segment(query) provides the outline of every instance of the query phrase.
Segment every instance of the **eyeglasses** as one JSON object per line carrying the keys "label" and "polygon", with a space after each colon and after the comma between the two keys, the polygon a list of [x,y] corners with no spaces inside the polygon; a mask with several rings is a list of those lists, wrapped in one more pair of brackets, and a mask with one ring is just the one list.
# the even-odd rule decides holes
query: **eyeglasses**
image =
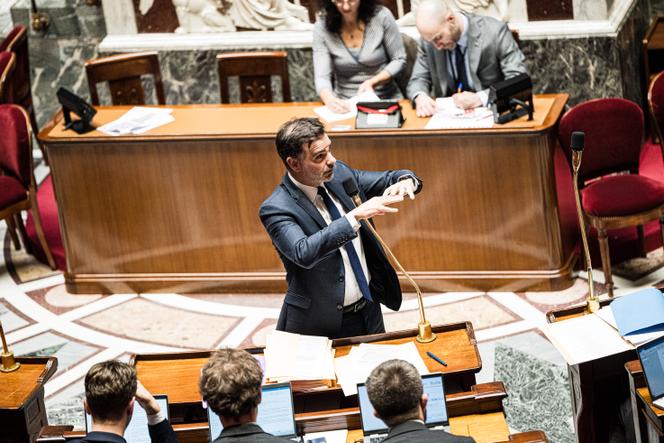
{"label": "eyeglasses", "polygon": [[332,0],[332,3],[338,6],[342,6],[344,4],[353,5],[359,2],[359,0]]}

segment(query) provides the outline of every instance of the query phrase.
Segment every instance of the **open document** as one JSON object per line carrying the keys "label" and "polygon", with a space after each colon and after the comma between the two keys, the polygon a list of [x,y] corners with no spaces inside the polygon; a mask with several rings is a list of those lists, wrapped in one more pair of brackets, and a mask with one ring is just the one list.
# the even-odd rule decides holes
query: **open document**
{"label": "open document", "polygon": [[347,101],[350,105],[351,110],[347,113],[339,114],[335,113],[325,106],[315,108],[314,111],[323,119],[327,122],[332,122],[350,119],[355,117],[357,113],[356,103],[361,102],[369,102],[380,101],[380,98],[373,92],[365,92],[348,99]]}
{"label": "open document", "polygon": [[334,361],[337,377],[337,381],[341,386],[345,396],[349,396],[357,393],[357,383],[364,383],[371,372],[374,368],[385,361],[393,359],[399,359],[407,361],[414,365],[421,375],[430,373],[429,372],[417,349],[413,341],[398,345],[376,344],[371,344],[363,343],[357,346],[353,347],[348,355],[341,357],[337,357]]}
{"label": "open document", "polygon": [[270,381],[282,382],[298,380],[331,380],[335,379],[334,365],[333,361],[334,351],[331,341],[326,337],[312,336],[289,333],[275,330],[266,337],[266,346],[264,351],[265,359],[265,377]]}
{"label": "open document", "polygon": [[430,119],[424,129],[453,129],[476,128],[491,128],[494,124],[492,111],[486,107],[479,107],[468,110],[459,109],[454,102],[452,97],[436,98],[436,105],[437,111]]}
{"label": "open document", "polygon": [[113,136],[132,134],[142,134],[152,129],[170,123],[176,119],[171,115],[173,109],[167,108],[162,108],[140,107],[136,106],[131,109],[119,118],[102,126],[97,128],[100,132]]}

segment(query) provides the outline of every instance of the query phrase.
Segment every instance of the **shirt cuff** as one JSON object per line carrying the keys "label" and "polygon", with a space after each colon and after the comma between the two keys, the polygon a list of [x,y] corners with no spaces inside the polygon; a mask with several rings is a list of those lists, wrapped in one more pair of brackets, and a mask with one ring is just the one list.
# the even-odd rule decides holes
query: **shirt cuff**
{"label": "shirt cuff", "polygon": [[148,425],[152,426],[156,425],[160,423],[166,419],[164,412],[160,410],[160,411],[156,413],[151,415],[147,415],[147,419]]}
{"label": "shirt cuff", "polygon": [[478,91],[477,94],[479,97],[482,103],[482,106],[486,107],[488,103],[488,90],[480,90],[482,91]]}
{"label": "shirt cuff", "polygon": [[416,176],[409,174],[408,174],[400,176],[397,180],[397,182],[409,179],[413,179],[412,180],[414,184],[416,192],[419,189],[420,185],[420,183]]}
{"label": "shirt cuff", "polygon": [[348,213],[346,213],[345,217],[348,221],[351,226],[356,233],[359,229],[360,228],[360,224],[352,214]]}

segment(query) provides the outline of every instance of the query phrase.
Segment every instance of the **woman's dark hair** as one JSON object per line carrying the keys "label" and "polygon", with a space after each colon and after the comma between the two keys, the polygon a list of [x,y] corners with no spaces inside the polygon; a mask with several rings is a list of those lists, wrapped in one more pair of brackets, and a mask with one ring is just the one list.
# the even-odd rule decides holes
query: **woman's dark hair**
{"label": "woman's dark hair", "polygon": [[[341,30],[342,16],[334,2],[331,0],[318,0],[318,10],[324,17],[326,29],[330,32],[339,34]],[[358,20],[363,22],[366,25],[376,12],[378,8],[381,4],[380,0],[356,0],[361,2],[358,9]]]}

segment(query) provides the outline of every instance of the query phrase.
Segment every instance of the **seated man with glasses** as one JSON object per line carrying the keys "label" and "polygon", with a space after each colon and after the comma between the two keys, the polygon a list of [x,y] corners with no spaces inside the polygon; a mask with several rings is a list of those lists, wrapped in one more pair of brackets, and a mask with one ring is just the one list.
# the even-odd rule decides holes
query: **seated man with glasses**
{"label": "seated man with glasses", "polygon": [[407,95],[414,102],[418,117],[428,117],[436,112],[435,97],[452,96],[456,105],[464,110],[487,104],[488,89],[492,84],[528,71],[524,63],[525,59],[506,24],[493,18],[453,11],[441,0],[423,0],[416,11],[416,25],[421,37],[417,57],[408,86]]}

